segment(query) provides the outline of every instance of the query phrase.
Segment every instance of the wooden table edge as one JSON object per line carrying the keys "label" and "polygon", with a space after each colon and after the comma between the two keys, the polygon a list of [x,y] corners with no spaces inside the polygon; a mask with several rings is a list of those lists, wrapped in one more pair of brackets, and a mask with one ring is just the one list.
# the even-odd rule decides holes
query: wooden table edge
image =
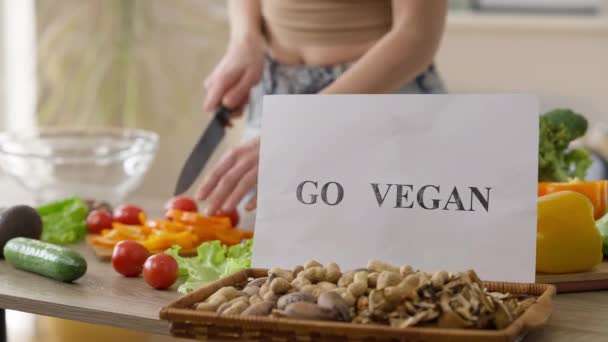
{"label": "wooden table edge", "polygon": [[0,308],[24,312],[39,315],[95,324],[140,331],[141,332],[164,335],[170,335],[169,322],[158,319],[137,317],[130,315],[91,309],[77,307],[32,299],[27,299],[1,294],[0,295]]}

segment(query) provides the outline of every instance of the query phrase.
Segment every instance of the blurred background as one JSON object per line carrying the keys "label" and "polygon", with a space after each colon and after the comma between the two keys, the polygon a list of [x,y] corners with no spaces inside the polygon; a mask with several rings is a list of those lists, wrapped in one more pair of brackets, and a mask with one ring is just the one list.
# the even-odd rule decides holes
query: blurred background
{"label": "blurred background", "polygon": [[[149,129],[160,134],[160,149],[154,164],[134,196],[167,198],[171,193],[181,165],[210,117],[201,110],[204,78],[223,53],[227,37],[226,2],[214,0],[0,0],[0,130],[21,130],[36,126],[113,126]],[[570,107],[586,115],[596,125],[608,120],[608,9],[608,0],[452,0],[447,28],[437,60],[438,68],[451,93],[531,93],[541,96],[543,110],[558,107]],[[89,342],[98,335],[101,339],[165,341],[172,339],[42,318],[8,311],[9,341],[49,341],[80,340],[78,331],[85,332]],[[241,122],[230,132],[221,149],[240,140]],[[21,196],[12,193],[13,183],[2,178],[4,196]]]}

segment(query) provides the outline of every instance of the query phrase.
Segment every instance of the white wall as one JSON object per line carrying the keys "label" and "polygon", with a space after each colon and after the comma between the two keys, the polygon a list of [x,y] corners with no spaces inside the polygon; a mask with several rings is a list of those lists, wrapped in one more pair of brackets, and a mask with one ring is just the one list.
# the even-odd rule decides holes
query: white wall
{"label": "white wall", "polygon": [[608,17],[599,18],[555,17],[511,17],[456,15],[450,17],[443,43],[438,56],[438,65],[452,93],[473,93],[506,92],[538,94],[541,98],[543,109],[566,106],[585,114],[593,122],[608,121]]}

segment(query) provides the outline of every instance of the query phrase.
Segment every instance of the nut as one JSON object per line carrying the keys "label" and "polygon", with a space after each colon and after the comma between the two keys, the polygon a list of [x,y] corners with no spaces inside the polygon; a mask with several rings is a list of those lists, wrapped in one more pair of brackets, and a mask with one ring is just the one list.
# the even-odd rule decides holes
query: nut
{"label": "nut", "polygon": [[249,304],[246,302],[240,301],[234,303],[220,314],[225,315],[238,315],[242,313],[243,311],[249,307]]}
{"label": "nut", "polygon": [[265,301],[269,302],[276,303],[279,297],[278,296],[278,295],[271,291],[268,291],[264,296],[263,294],[262,299]]}
{"label": "nut", "polygon": [[249,302],[251,305],[255,305],[256,304],[264,301],[264,300],[261,296],[256,294],[257,295],[254,295],[249,298]]}
{"label": "nut", "polygon": [[371,271],[379,272],[386,271],[394,272],[399,273],[399,269],[396,267],[387,263],[383,262],[379,260],[370,260],[368,263],[367,268]]}
{"label": "nut", "polygon": [[377,284],[376,288],[380,290],[390,286],[394,286],[400,283],[402,279],[400,273],[389,271],[382,271],[379,275],[377,280]]}
{"label": "nut", "polygon": [[308,269],[314,267],[323,267],[323,265],[317,261],[315,260],[310,260],[304,264],[304,269]]}
{"label": "nut", "polygon": [[227,287],[223,287],[218,290],[207,299],[206,302],[211,302],[213,301],[215,297],[222,297],[222,296],[226,298],[226,300],[231,300],[236,297],[240,296],[240,291],[239,291],[235,288],[232,286],[225,286]]}
{"label": "nut", "polygon": [[210,311],[215,312],[218,308],[219,306],[228,301],[226,297],[221,295],[215,297],[211,300],[207,302],[202,302],[197,304],[195,308],[196,310],[203,311]]}
{"label": "nut", "polygon": [[257,278],[251,281],[247,284],[247,288],[249,286],[253,286],[260,287],[265,284],[268,277],[260,277],[262,278]]}
{"label": "nut", "polygon": [[237,297],[225,303],[224,303],[217,308],[216,312],[221,314],[236,303],[243,302],[249,305],[249,301],[247,297]]}
{"label": "nut", "polygon": [[354,277],[355,271],[348,271],[341,276],[338,281],[338,286],[341,287],[346,287],[351,284],[354,280]]}
{"label": "nut", "polygon": [[316,284],[319,288],[321,292],[324,292],[332,290],[338,287],[337,286],[337,285],[333,283],[326,281],[321,281]]}
{"label": "nut", "polygon": [[347,288],[338,287],[334,288],[336,289],[330,290],[330,292],[334,292],[340,295],[342,295],[347,292]]}
{"label": "nut", "polygon": [[268,272],[269,277],[271,277],[274,275],[283,278],[289,282],[290,282],[294,279],[294,275],[291,271],[285,270],[278,268],[274,267],[276,268],[271,268]]}
{"label": "nut", "polygon": [[277,308],[281,310],[285,309],[286,306],[292,303],[299,302],[304,302],[315,303],[317,298],[310,294],[301,292],[296,292],[291,294],[283,295],[278,299]]}
{"label": "nut", "polygon": [[412,288],[401,286],[391,286],[384,288],[384,295],[387,301],[392,303],[397,304],[406,298],[412,298],[415,294],[415,290]]}
{"label": "nut", "polygon": [[248,285],[243,290],[244,293],[248,296],[252,296],[259,293],[261,287]]}
{"label": "nut", "polygon": [[300,319],[323,320],[339,320],[339,314],[334,310],[326,308],[321,307],[316,304],[305,302],[297,302],[288,305],[282,313],[287,317]]}
{"label": "nut", "polygon": [[320,307],[330,309],[336,311],[339,320],[349,322],[351,319],[350,310],[349,306],[345,300],[338,294],[334,292],[325,292],[320,295],[318,299],[318,304]]}
{"label": "nut", "polygon": [[356,310],[357,312],[361,312],[369,309],[369,298],[366,296],[362,296],[358,298],[356,304]]}
{"label": "nut", "polygon": [[376,288],[377,284],[377,281],[380,273],[378,272],[372,272],[368,274],[368,287],[374,289],[372,288]]}
{"label": "nut", "polygon": [[351,283],[348,287],[348,292],[354,296],[356,298],[362,295],[366,292],[367,288],[367,281],[361,281],[359,282],[355,282]]}
{"label": "nut", "polygon": [[368,278],[367,280],[368,276],[369,273],[366,271],[359,271],[355,273],[353,278],[353,282],[359,282],[366,283],[367,285]]}
{"label": "nut", "polygon": [[289,281],[284,278],[280,277],[273,280],[270,285],[270,290],[274,293],[279,295],[282,294],[286,293],[291,287]]}
{"label": "nut", "polygon": [[406,276],[401,283],[401,286],[416,287],[420,286],[421,285],[420,278],[418,274],[411,274],[407,276]]}
{"label": "nut", "polygon": [[348,291],[347,291],[340,295],[342,296],[342,297],[346,302],[349,306],[354,306],[357,300],[357,298],[352,295],[353,294]]}
{"label": "nut", "polygon": [[298,276],[301,277],[308,279],[310,282],[315,283],[325,280],[326,274],[326,270],[322,267],[314,266],[312,267],[306,268],[304,271],[300,272]]}
{"label": "nut", "polygon": [[342,274],[340,270],[340,267],[334,262],[330,262],[325,266],[326,274],[326,280],[329,282],[336,284],[340,278]]}
{"label": "nut", "polygon": [[262,298],[266,293],[271,292],[270,287],[268,284],[263,284],[265,285],[262,285],[258,293]]}
{"label": "nut", "polygon": [[378,310],[385,311],[383,310],[387,310],[391,307],[389,303],[386,299],[382,290],[373,290],[370,292],[369,299],[369,308],[371,312]]}
{"label": "nut", "polygon": [[298,276],[298,277],[291,282],[291,286],[297,289],[300,289],[302,286],[311,284],[311,281],[306,278]]}
{"label": "nut", "polygon": [[317,285],[311,284],[309,285],[305,285],[300,288],[300,292],[306,293],[311,295],[315,297],[315,298],[319,296],[321,294],[321,290]]}
{"label": "nut", "polygon": [[270,314],[274,306],[274,302],[265,302],[263,301],[258,303],[250,305],[250,306],[241,313],[241,315],[248,316],[265,316]]}
{"label": "nut", "polygon": [[400,275],[404,277],[410,274],[414,273],[414,268],[413,270],[412,266],[405,264],[407,265],[403,265],[400,269]]}
{"label": "nut", "polygon": [[300,272],[304,270],[304,267],[301,265],[297,265],[293,270],[292,272],[294,277],[298,277],[297,276]]}

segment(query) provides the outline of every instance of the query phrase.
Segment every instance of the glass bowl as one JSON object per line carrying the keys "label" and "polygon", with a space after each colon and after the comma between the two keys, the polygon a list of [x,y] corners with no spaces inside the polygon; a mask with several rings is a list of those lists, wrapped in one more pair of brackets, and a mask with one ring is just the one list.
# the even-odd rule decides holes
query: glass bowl
{"label": "glass bowl", "polygon": [[0,167],[33,195],[35,201],[39,204],[76,195],[89,199],[104,201],[114,204],[118,203],[139,186],[154,160],[160,139],[156,133],[142,130],[115,128],[42,128],[37,130],[22,132],[8,132],[0,133]]}

